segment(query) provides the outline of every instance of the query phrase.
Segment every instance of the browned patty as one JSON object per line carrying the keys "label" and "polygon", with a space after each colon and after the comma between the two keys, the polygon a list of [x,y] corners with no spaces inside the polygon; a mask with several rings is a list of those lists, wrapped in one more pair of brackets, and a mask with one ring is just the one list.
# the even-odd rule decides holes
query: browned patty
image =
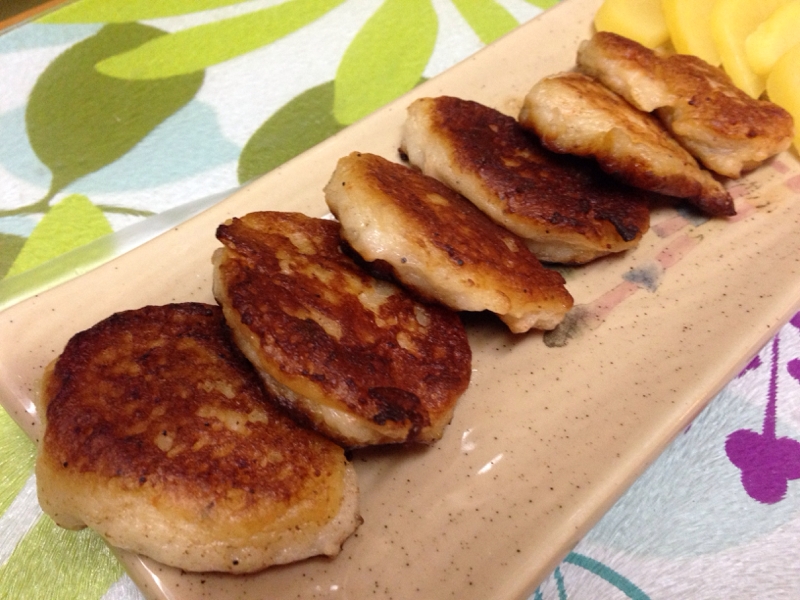
{"label": "browned patty", "polygon": [[336,555],[344,539],[358,526],[356,475],[340,447],[311,431],[301,428],[268,401],[255,370],[232,343],[219,307],[188,303],[144,308],[118,313],[75,335],[47,373],[38,403],[46,429],[40,444],[36,472],[41,506],[59,524],[67,528],[93,527],[111,544],[186,570],[248,572],[318,554]]}
{"label": "browned patty", "polygon": [[725,72],[692,55],[660,55],[634,41],[609,32],[600,32],[580,45],[577,61],[581,70],[597,79],[641,110],[654,111],[677,139],[706,167],[724,176],[735,178],[772,156],[788,148],[793,136],[793,121],[789,112],[770,102],[752,98],[736,87]]}
{"label": "browned patty", "polygon": [[654,116],[636,108],[598,81],[581,73],[565,72],[541,79],[526,95],[519,119],[522,126],[536,133],[547,148],[553,151],[593,157],[605,172],[630,185],[669,196],[683,198],[711,215],[731,215],[735,213],[732,199],[721,183],[699,166],[691,154],[679,144]]}
{"label": "browned patty", "polygon": [[601,256],[635,247],[649,226],[648,194],[618,183],[588,160],[550,152],[532,135],[527,133],[513,118],[475,102],[445,96],[419,99],[410,105],[400,147],[412,164],[465,196],[496,222],[525,239],[529,247],[540,260],[547,262],[584,263]]}
{"label": "browned patty", "polygon": [[297,213],[257,212],[219,226],[217,236],[224,245],[215,255],[214,291],[239,344],[281,402],[320,431],[347,446],[412,441],[431,442],[439,438],[451,417],[457,400],[468,385],[471,372],[471,354],[464,328],[457,314],[441,306],[421,303],[397,286],[368,275],[340,250],[340,225],[333,221],[311,218]]}
{"label": "browned patty", "polygon": [[387,262],[399,280],[422,295],[458,310],[493,311],[515,332],[525,332],[532,328],[552,329],[560,322],[573,303],[560,273],[544,268],[519,237],[496,224],[467,200],[437,180],[373,154],[353,153],[340,160],[325,190],[327,203],[342,225],[342,235],[365,260]]}

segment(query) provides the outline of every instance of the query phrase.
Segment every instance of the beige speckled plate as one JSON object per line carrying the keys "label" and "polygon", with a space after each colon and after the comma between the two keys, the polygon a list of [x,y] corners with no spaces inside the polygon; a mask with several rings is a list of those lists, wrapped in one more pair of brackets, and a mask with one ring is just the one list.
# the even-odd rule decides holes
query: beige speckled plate
{"label": "beige speckled plate", "polygon": [[[245,577],[182,573],[121,552],[125,567],[149,597],[175,600],[253,598],[445,598],[508,599],[525,597],[668,443],[796,310],[800,294],[800,166],[794,155],[784,154],[731,187],[740,215],[731,220],[704,221],[665,207],[654,214],[652,228],[636,251],[564,273],[577,304],[568,326],[553,334],[512,336],[495,319],[478,315],[467,318],[474,351],[474,378],[441,442],[430,448],[387,448],[355,453],[365,522],[336,559],[314,559]],[[297,210],[320,216],[326,212],[321,190],[339,157],[356,149],[395,158],[400,125],[411,97],[444,93],[472,98],[514,114],[525,92],[540,77],[572,66],[578,42],[590,34],[591,18],[601,0],[568,0],[438,78],[238,192],[224,202],[149,243],[85,275],[0,313],[0,399],[21,426],[36,438],[39,424],[30,399],[44,365],[56,356],[71,335],[115,311],[155,303],[192,300],[211,302],[210,263],[216,225],[226,218],[259,209]]]}

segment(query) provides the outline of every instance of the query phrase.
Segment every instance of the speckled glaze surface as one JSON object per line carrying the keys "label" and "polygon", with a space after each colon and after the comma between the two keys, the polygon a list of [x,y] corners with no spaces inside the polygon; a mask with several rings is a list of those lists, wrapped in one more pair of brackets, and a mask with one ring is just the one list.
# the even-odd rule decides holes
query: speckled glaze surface
{"label": "speckled glaze surface", "polygon": [[[479,314],[465,317],[474,354],[472,382],[442,440],[430,448],[381,448],[354,452],[364,523],[335,559],[312,559],[247,577],[184,573],[120,552],[119,557],[147,597],[160,599],[331,598],[525,598],[668,443],[796,310],[800,291],[800,204],[791,200],[800,185],[800,163],[787,152],[730,187],[739,213],[734,219],[705,220],[668,207],[658,209],[640,247],[624,255],[563,271],[576,305],[564,326],[549,334],[511,335],[499,321]],[[542,76],[572,67],[578,43],[589,35],[598,0],[568,0],[453,69],[236,193],[231,198],[149,243],[85,275],[0,313],[0,399],[18,423],[35,439],[40,427],[31,399],[44,366],[59,353],[70,336],[115,311],[177,301],[212,301],[210,278],[215,226],[230,217],[261,209],[297,210],[319,217],[326,212],[322,190],[338,158],[354,150],[373,152],[394,160],[406,105],[419,96],[446,94],[477,100],[514,115],[529,87]]]}

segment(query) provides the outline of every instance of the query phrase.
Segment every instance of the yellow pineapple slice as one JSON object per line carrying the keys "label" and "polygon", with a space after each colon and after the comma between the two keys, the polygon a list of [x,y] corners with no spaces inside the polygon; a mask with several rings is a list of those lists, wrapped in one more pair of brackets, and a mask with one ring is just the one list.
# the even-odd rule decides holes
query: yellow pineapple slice
{"label": "yellow pineapple slice", "polygon": [[785,109],[792,115],[795,125],[793,143],[796,150],[800,153],[800,44],[797,44],[781,56],[774,65],[766,81],[766,88],[769,99]]}
{"label": "yellow pineapple slice", "polygon": [[745,41],[745,49],[748,62],[753,71],[757,74],[766,76],[781,56],[791,48],[800,42],[800,0],[791,0],[779,7],[748,36]]}
{"label": "yellow pineapple slice", "polygon": [[632,39],[649,48],[654,48],[668,42],[669,35],[661,6],[661,0],[605,0],[595,15],[594,23],[597,30],[611,32]]}
{"label": "yellow pineapple slice", "polygon": [[788,0],[715,0],[711,14],[711,33],[724,69],[738,87],[754,98],[758,98],[764,92],[767,78],[754,72],[748,62],[745,49],[745,39],[781,5]]}
{"label": "yellow pineapple slice", "polygon": [[720,66],[720,57],[710,31],[710,23],[712,10],[715,0],[662,0],[662,8],[668,31],[674,47],[677,52],[696,56],[715,66]]}

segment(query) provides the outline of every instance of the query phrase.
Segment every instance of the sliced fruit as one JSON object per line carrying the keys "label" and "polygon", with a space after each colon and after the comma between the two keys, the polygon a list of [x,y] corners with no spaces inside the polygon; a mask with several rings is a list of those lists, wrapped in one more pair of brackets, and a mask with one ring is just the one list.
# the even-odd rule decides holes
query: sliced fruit
{"label": "sliced fruit", "polygon": [[650,48],[654,48],[665,43],[669,40],[669,35],[661,6],[661,0],[605,0],[596,14],[594,21],[595,26],[598,31],[608,31],[634,40],[641,44]]}
{"label": "sliced fruit", "polygon": [[780,6],[745,39],[745,50],[749,65],[756,74],[767,75],[781,56],[791,48],[800,42],[800,0],[792,0]]}
{"label": "sliced fruit", "polygon": [[667,28],[675,50],[680,53],[694,55],[715,66],[720,66],[720,56],[711,34],[710,23],[712,10],[715,0],[662,0],[662,8]]}
{"label": "sliced fruit", "polygon": [[785,109],[793,116],[795,127],[793,144],[796,150],[800,153],[800,44],[797,44],[781,56],[773,67],[766,81],[766,88],[769,99]]}
{"label": "sliced fruit", "polygon": [[756,99],[765,91],[766,81],[765,77],[754,72],[747,59],[745,49],[745,39],[780,6],[788,0],[715,0],[711,15],[711,33],[724,69],[738,87]]}

